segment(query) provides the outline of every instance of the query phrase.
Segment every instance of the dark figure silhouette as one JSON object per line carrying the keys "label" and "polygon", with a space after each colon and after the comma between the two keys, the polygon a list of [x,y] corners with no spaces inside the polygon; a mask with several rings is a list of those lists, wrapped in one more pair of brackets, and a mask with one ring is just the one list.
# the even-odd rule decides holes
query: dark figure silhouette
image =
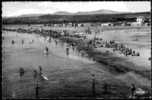
{"label": "dark figure silhouette", "polygon": [[43,67],[39,66],[39,75],[42,75],[42,68]]}
{"label": "dark figure silhouette", "polygon": [[95,76],[96,75],[92,74],[92,94],[94,98],[96,96],[95,85]]}
{"label": "dark figure silhouette", "polygon": [[34,73],[33,76],[35,80],[37,77],[37,71],[35,69],[33,72]]}
{"label": "dark figure silhouette", "polygon": [[151,60],[151,57],[149,57],[148,60]]}
{"label": "dark figure silhouette", "polygon": [[135,93],[136,88],[134,83],[133,85],[132,83],[131,88],[131,96],[133,97]]}
{"label": "dark figure silhouette", "polygon": [[35,88],[35,96],[38,100],[39,96],[39,89],[40,87],[38,85],[38,81]]}
{"label": "dark figure silhouette", "polygon": [[24,75],[25,71],[22,67],[21,69],[20,67],[19,72],[20,77],[22,77]]}
{"label": "dark figure silhouette", "polygon": [[75,47],[73,45],[72,48],[73,52],[75,49]]}
{"label": "dark figure silhouette", "polygon": [[48,47],[45,47],[46,54],[48,54]]}
{"label": "dark figure silhouette", "polygon": [[24,40],[22,40],[22,44],[24,44]]}
{"label": "dark figure silhouette", "polygon": [[14,42],[16,41],[12,40],[12,44],[16,43]]}
{"label": "dark figure silhouette", "polygon": [[132,54],[132,56],[135,56],[135,51],[133,51]]}
{"label": "dark figure silhouette", "polygon": [[56,47],[58,43],[56,39],[55,41]]}
{"label": "dark figure silhouette", "polygon": [[68,57],[69,53],[69,48],[67,46],[66,50],[66,54]]}

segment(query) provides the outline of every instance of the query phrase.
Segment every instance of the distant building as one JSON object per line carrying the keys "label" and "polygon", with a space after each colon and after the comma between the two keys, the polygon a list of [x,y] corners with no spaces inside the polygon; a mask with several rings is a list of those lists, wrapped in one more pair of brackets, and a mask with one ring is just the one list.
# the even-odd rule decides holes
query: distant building
{"label": "distant building", "polygon": [[145,19],[143,16],[139,16],[138,18],[137,16],[136,22],[139,24],[143,24],[143,23]]}
{"label": "distant building", "polygon": [[131,25],[132,26],[140,26],[144,25],[145,18],[142,16],[140,16],[136,18],[136,22],[132,22]]}

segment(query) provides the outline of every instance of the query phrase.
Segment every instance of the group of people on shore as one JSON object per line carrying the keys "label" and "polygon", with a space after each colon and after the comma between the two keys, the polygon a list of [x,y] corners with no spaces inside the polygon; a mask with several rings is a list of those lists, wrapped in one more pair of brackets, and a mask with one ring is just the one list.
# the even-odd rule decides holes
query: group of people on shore
{"label": "group of people on shore", "polygon": [[140,56],[140,53],[138,52],[134,52],[136,51],[132,49],[127,47],[120,43],[116,43],[114,40],[110,40],[108,43],[108,41],[104,41],[100,38],[96,38],[92,41],[94,41],[94,45],[93,43],[94,47],[100,47],[113,48],[113,51],[119,51],[126,56],[130,55],[133,56]]}
{"label": "group of people on shore", "polygon": [[[38,70],[39,68],[38,72],[35,68],[33,71],[33,78],[36,79],[38,78],[42,80],[48,80],[46,76],[44,76],[42,70],[42,66],[38,66]],[[26,71],[23,67],[20,67],[19,70],[19,75],[20,79],[25,75]]]}

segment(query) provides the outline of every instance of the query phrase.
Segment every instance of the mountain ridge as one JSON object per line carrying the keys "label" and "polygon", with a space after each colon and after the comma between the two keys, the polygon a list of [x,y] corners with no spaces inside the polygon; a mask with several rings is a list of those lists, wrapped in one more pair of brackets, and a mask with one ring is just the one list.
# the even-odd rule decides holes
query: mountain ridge
{"label": "mountain ridge", "polygon": [[[74,13],[69,12],[65,11],[58,11],[51,14],[48,13],[44,14],[39,14],[41,13],[37,14],[25,14],[17,16],[15,17],[37,17],[43,15],[87,15],[100,14],[115,14],[128,13],[132,13],[130,12],[121,12],[109,10],[103,9],[99,9],[101,10],[89,11],[82,11]],[[13,15],[12,17],[14,17]]]}

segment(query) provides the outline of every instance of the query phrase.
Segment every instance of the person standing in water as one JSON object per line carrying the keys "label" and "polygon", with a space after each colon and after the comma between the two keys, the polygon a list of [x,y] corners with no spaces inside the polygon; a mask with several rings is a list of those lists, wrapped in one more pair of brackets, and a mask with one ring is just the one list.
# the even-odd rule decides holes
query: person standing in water
{"label": "person standing in water", "polygon": [[14,44],[15,42],[13,39],[11,43]]}
{"label": "person standing in water", "polygon": [[56,47],[58,45],[58,41],[56,40],[55,39]]}
{"label": "person standing in water", "polygon": [[39,66],[39,74],[41,77],[42,73],[42,68],[43,67]]}
{"label": "person standing in water", "polygon": [[66,54],[68,57],[69,53],[69,47],[67,47],[66,50]]}
{"label": "person standing in water", "polygon": [[49,37],[49,41],[51,44],[52,39],[51,41],[51,37]]}
{"label": "person standing in water", "polygon": [[19,71],[20,79],[24,74],[25,72],[23,68],[20,68]]}
{"label": "person standing in water", "polygon": [[23,48],[24,40],[21,41],[22,45],[22,49]]}
{"label": "person standing in water", "polygon": [[48,54],[48,47],[46,45],[45,50],[45,54]]}
{"label": "person standing in water", "polygon": [[134,97],[135,95],[135,91],[136,89],[135,84],[131,84],[131,97]]}
{"label": "person standing in water", "polygon": [[39,99],[39,87],[40,89],[38,82],[39,81],[37,81],[35,89],[35,95],[36,99]]}
{"label": "person standing in water", "polygon": [[22,46],[24,44],[24,40],[22,40]]}
{"label": "person standing in water", "polygon": [[96,93],[95,86],[95,74],[92,74],[92,96],[95,97],[96,97]]}
{"label": "person standing in water", "polygon": [[34,72],[33,77],[35,80],[37,77],[37,70],[33,70],[33,74]]}

